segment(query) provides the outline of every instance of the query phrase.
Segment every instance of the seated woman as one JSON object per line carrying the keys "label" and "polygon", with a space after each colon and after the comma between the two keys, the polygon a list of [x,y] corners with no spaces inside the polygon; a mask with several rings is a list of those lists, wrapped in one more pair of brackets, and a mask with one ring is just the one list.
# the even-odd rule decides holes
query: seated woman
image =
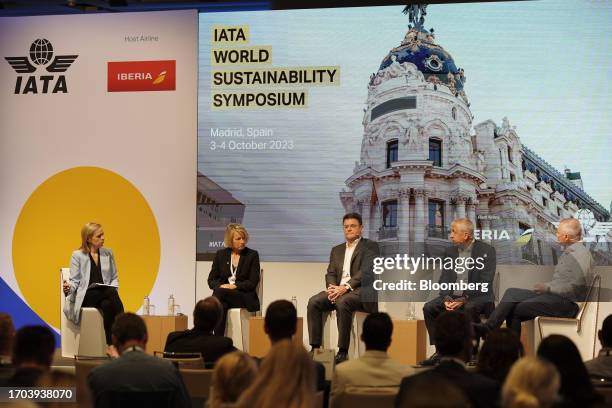
{"label": "seated woman", "polygon": [[64,307],[64,315],[75,324],[80,324],[81,307],[94,307],[100,310],[103,317],[106,340],[107,345],[112,344],[111,337],[111,328],[116,316],[125,310],[118,294],[118,275],[115,260],[111,249],[103,248],[105,236],[101,225],[96,223],[86,223],[81,230],[81,237],[82,243],[80,248],[72,253],[70,265],[70,276],[69,281],[64,281],[63,286],[64,293],[67,297]]}
{"label": "seated woman", "polygon": [[236,351],[225,355],[215,365],[212,379],[211,394],[208,404],[208,408],[217,408],[222,407],[226,404],[234,404],[243,392],[255,381],[257,373],[257,366],[254,360],[246,353],[240,351]]}
{"label": "seated woman", "polygon": [[213,296],[219,300],[223,308],[222,316],[215,330],[215,335],[223,336],[225,332],[227,312],[231,308],[245,308],[251,312],[260,311],[260,302],[256,292],[260,277],[260,267],[258,251],[246,247],[249,237],[247,230],[241,224],[229,224],[226,228],[224,236],[224,243],[226,248],[220,250],[216,253],[208,279],[208,285],[213,291]]}

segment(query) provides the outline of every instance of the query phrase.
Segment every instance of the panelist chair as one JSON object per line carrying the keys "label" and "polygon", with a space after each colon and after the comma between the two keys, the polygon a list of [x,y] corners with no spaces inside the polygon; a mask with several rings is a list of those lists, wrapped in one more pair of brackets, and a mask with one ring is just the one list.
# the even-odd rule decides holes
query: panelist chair
{"label": "panelist chair", "polygon": [[70,268],[60,268],[60,324],[61,346],[61,357],[74,358],[75,356],[102,357],[106,356],[106,339],[104,329],[103,318],[99,310],[95,308],[82,308],[80,325],[75,324],[67,318],[63,312],[64,306],[66,301],[66,297],[63,292],[63,280],[69,280],[70,272]]}
{"label": "panelist chair", "polygon": [[[359,358],[365,351],[365,344],[361,339],[361,335],[363,331],[363,324],[365,319],[369,313],[360,311],[353,312],[353,316],[350,335],[350,341],[348,353],[349,358],[354,359]],[[323,313],[323,341],[322,348],[334,350],[337,348],[338,336],[337,322],[336,315],[336,310],[331,310],[333,311]]]}
{"label": "panelist chair", "polygon": [[249,337],[249,320],[251,317],[262,316],[263,298],[263,282],[264,272],[262,268],[260,271],[260,277],[256,292],[260,301],[260,310],[256,312],[250,312],[245,308],[232,308],[228,310],[225,331],[225,336],[232,338],[234,346],[238,349],[248,353]]}
{"label": "panelist chair", "polygon": [[581,355],[583,361],[589,360],[594,358],[596,349],[599,306],[601,283],[601,275],[595,274],[589,286],[586,297],[584,302],[578,302],[579,310],[575,318],[571,318],[551,317],[539,316],[535,318],[534,323],[535,328],[534,339],[534,350],[538,350],[537,349],[541,340],[552,334],[558,334],[563,335],[571,339],[576,345]]}

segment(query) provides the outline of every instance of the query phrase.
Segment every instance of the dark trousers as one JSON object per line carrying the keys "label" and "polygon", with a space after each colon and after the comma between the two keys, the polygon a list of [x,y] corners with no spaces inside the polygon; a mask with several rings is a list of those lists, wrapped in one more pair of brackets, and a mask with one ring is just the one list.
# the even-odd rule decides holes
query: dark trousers
{"label": "dark trousers", "polygon": [[334,305],[328,300],[326,291],[323,291],[310,298],[307,307],[307,316],[310,344],[314,347],[320,347],[322,342],[323,322],[323,313],[331,311],[335,309],[337,314],[338,338],[338,345],[339,349],[348,350],[350,342],[350,332],[352,323],[353,313],[357,311],[364,311],[360,296],[358,292],[350,292],[346,293],[336,300]]}
{"label": "dark trousers", "polygon": [[499,304],[486,322],[486,324],[490,330],[500,327],[503,322],[506,321],[506,326],[511,329],[520,336],[521,330],[521,322],[531,320],[538,316],[559,317],[574,317],[578,311],[578,305],[575,303],[554,294],[538,294],[531,290],[515,288],[509,288],[505,292]]}
{"label": "dark trousers", "polygon": [[236,289],[215,288],[212,295],[216,297],[220,302],[223,308],[223,310],[221,318],[214,330],[214,334],[218,336],[224,336],[226,327],[227,313],[230,308],[247,308],[247,301],[244,293]]}
{"label": "dark trousers", "polygon": [[125,310],[116,288],[99,286],[87,290],[82,303],[81,307],[94,307],[100,310],[103,317],[104,327],[107,344],[112,344],[111,334],[112,332],[112,326],[116,316]]}
{"label": "dark trousers", "polygon": [[[429,336],[430,344],[435,344],[435,321],[438,316],[446,310],[444,303],[444,297],[441,296],[426,303],[423,308],[424,319]],[[488,307],[491,302],[490,300],[483,300],[476,299],[472,300],[469,300],[460,308],[473,322],[480,323],[480,316],[484,309]]]}

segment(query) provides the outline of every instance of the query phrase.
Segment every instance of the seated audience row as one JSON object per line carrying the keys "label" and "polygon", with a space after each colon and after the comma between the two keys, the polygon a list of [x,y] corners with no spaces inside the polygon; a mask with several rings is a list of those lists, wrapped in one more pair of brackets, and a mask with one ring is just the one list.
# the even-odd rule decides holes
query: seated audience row
{"label": "seated audience row", "polygon": [[[396,407],[500,407],[507,408],[530,407],[604,407],[604,401],[591,382],[589,372],[593,378],[606,378],[611,369],[609,351],[611,342],[612,316],[606,318],[598,334],[603,348],[599,357],[585,364],[573,342],[565,336],[551,335],[542,341],[537,351],[537,357],[522,357],[523,351],[517,335],[510,329],[496,329],[489,334],[479,354],[476,373],[466,368],[466,362],[470,361],[474,336],[469,316],[459,311],[442,313],[435,321],[435,344],[440,356],[439,365],[420,372],[392,360],[387,353],[393,333],[393,323],[387,313],[371,313],[364,321],[362,339],[366,345],[366,352],[359,358],[338,365],[333,376],[331,404],[349,387],[397,387]],[[200,351],[207,361],[217,361],[213,375],[212,390],[208,405],[212,408],[230,405],[236,407],[287,407],[304,408],[313,406],[317,391],[325,390],[324,371],[322,364],[314,362],[302,343],[293,339],[297,329],[297,312],[291,302],[284,300],[273,301],[267,309],[264,328],[271,341],[270,352],[261,360],[234,349],[229,338],[229,346],[219,352],[218,343],[206,343],[209,337],[223,341],[223,337],[207,336],[219,317],[218,299],[208,298],[198,302],[194,311],[194,329],[169,335],[174,346],[179,345],[177,351]],[[171,362],[144,353],[148,337],[143,319],[132,313],[123,313],[117,317],[112,327],[112,341],[118,352],[118,357],[92,370],[88,378],[89,389],[78,395],[79,406],[111,407],[124,392],[142,391],[141,398],[167,399],[164,406],[189,407],[191,402],[179,371]],[[68,386],[77,382],[75,377],[49,371],[55,350],[55,340],[51,330],[42,326],[25,326],[15,333],[10,316],[0,313],[0,375],[0,386]],[[191,340],[184,343],[187,348],[181,348],[181,338]]]}

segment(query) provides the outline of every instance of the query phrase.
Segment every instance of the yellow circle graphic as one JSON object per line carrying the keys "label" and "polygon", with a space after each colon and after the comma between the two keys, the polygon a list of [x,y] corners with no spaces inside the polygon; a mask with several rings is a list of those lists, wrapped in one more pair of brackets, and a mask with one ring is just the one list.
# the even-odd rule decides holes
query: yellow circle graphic
{"label": "yellow circle graphic", "polygon": [[80,229],[86,222],[97,222],[102,224],[105,234],[105,246],[113,250],[118,269],[119,293],[126,311],[135,311],[139,309],[146,294],[150,293],[158,273],[160,258],[160,236],[154,214],[143,196],[133,184],[114,172],[98,167],[76,167],[55,174],[40,185],[30,196],[21,210],[15,226],[12,249],[14,273],[23,297],[30,307],[45,321],[56,328],[60,327],[60,268],[70,266],[70,258],[72,251],[80,247]]}

